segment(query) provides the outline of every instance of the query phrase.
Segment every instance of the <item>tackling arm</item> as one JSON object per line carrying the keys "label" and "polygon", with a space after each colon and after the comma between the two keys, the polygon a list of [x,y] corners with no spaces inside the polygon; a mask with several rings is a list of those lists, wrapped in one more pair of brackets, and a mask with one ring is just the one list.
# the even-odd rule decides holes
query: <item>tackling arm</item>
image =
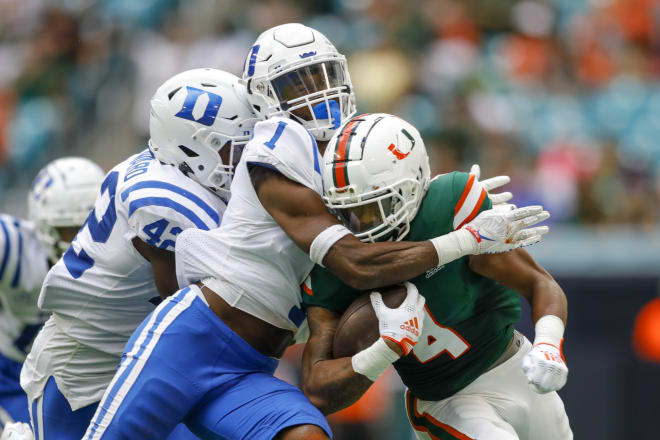
{"label": "tackling arm", "polygon": [[176,292],[179,288],[176,277],[175,262],[175,256],[174,252],[161,249],[147,244],[136,236],[132,241],[133,245],[140,255],[151,263],[154,280],[160,296],[164,299]]}
{"label": "tackling arm", "polygon": [[320,307],[310,307],[307,312],[310,335],[303,354],[302,365],[302,389],[311,402],[324,414],[331,414],[355,403],[367,390],[373,382],[363,375],[354,371],[350,357],[333,359],[332,352],[333,341],[340,315],[330,310]]}
{"label": "tackling arm", "polygon": [[[363,243],[350,233],[331,246],[322,263],[349,286],[361,290],[394,284],[413,278],[438,264],[438,255],[431,241],[417,242],[401,242]],[[261,166],[256,166],[251,168],[251,177],[260,202],[287,234],[300,248],[309,253],[310,247],[315,238],[328,227],[339,224],[338,220],[328,211],[319,195],[312,190],[291,180],[276,172]]]}

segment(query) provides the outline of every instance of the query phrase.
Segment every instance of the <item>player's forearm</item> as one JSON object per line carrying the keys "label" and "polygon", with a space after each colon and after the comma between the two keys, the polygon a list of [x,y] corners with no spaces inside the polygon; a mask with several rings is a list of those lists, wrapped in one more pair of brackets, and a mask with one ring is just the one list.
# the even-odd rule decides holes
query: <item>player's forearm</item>
{"label": "player's forearm", "polygon": [[329,251],[324,260],[324,265],[347,284],[356,289],[363,290],[381,287],[402,282],[413,278],[438,265],[438,255],[431,241],[419,242],[392,242],[369,244],[361,243],[351,236],[337,242]]}
{"label": "player's forearm", "polygon": [[539,276],[534,282],[531,288],[531,299],[530,303],[532,310],[532,318],[535,323],[542,317],[548,315],[553,315],[559,317],[566,326],[567,319],[567,300],[563,291],[556,281],[549,275],[545,276]]}
{"label": "player's forearm", "polygon": [[331,414],[352,405],[364,394],[373,382],[364,376],[354,371],[351,362],[351,358],[343,358],[316,362],[308,376],[303,376],[303,391],[312,403],[324,414]]}
{"label": "player's forearm", "polygon": [[564,292],[551,275],[542,267],[523,249],[517,249],[510,252],[498,254],[471,256],[469,264],[471,269],[481,275],[492,279],[516,291],[530,303],[534,322],[544,315],[554,315],[560,318],[565,324],[567,316],[567,301]]}

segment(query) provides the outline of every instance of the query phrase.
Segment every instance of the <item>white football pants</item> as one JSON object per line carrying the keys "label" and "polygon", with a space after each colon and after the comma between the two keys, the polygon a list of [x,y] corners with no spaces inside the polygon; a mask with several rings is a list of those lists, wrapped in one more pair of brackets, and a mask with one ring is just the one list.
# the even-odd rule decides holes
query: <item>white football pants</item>
{"label": "white football pants", "polygon": [[438,401],[423,401],[406,392],[406,407],[408,411],[408,417],[419,440],[449,439],[476,440],[572,440],[573,436],[563,403],[557,393],[537,394],[529,384],[522,370],[522,359],[529,351],[532,345],[523,335],[516,335],[523,341],[519,350],[511,358],[480,376],[472,383],[451,397]]}

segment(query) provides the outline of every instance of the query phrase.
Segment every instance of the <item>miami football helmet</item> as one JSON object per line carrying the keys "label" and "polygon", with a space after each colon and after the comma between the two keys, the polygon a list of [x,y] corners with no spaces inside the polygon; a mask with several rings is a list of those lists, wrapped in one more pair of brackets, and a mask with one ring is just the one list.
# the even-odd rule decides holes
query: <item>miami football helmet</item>
{"label": "miami football helmet", "polygon": [[245,87],[235,75],[215,69],[204,68],[186,71],[176,75],[168,80],[158,88],[151,100],[149,145],[156,159],[164,163],[176,166],[189,177],[226,199],[229,197],[234,167],[239,161],[243,148],[251,136],[256,119],[247,101]]}
{"label": "miami football helmet", "polygon": [[52,262],[57,261],[70,245],[69,241],[63,239],[60,228],[72,228],[79,229],[85,222],[90,212],[94,207],[96,198],[104,178],[105,173],[99,166],[90,160],[80,157],[67,157],[58,159],[50,163],[39,172],[34,180],[28,195],[28,218],[34,222],[37,236]]}
{"label": "miami football helmet", "polygon": [[324,200],[327,207],[362,241],[372,241],[389,239],[400,240],[405,237],[416,214],[430,182],[430,166],[424,143],[418,131],[409,123],[395,116],[387,114],[366,114],[352,118],[331,138],[324,155],[324,185],[326,189]]}
{"label": "miami football helmet", "polygon": [[298,121],[319,141],[329,140],[341,123],[354,115],[356,111],[355,97],[345,58],[322,33],[298,23],[290,23],[274,27],[262,33],[251,48],[246,59],[242,79],[247,83],[248,99],[255,113],[263,119],[274,116],[284,116]]}

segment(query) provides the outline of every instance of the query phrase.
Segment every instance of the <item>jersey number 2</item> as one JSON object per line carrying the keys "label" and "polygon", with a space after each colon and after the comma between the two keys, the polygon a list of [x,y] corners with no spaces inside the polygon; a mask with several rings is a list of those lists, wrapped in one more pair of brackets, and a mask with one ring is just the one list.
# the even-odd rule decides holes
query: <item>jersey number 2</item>
{"label": "jersey number 2", "polygon": [[[108,206],[100,221],[97,220],[95,208],[92,210],[87,219],[80,232],[87,227],[94,242],[99,243],[103,243],[107,242],[116,221],[115,195],[118,178],[118,172],[115,171],[108,174],[101,186],[101,195],[108,191],[109,201]],[[83,273],[94,265],[94,260],[81,248],[80,252],[76,253],[73,242],[63,256],[64,263],[72,277],[75,279],[79,278]]]}
{"label": "jersey number 2", "polygon": [[423,331],[418,340],[412,352],[419,362],[424,363],[430,362],[445,352],[447,352],[452,359],[456,359],[466,353],[471,347],[469,343],[457,332],[451,328],[443,326],[436,321],[427,306],[425,306],[425,317]]}

